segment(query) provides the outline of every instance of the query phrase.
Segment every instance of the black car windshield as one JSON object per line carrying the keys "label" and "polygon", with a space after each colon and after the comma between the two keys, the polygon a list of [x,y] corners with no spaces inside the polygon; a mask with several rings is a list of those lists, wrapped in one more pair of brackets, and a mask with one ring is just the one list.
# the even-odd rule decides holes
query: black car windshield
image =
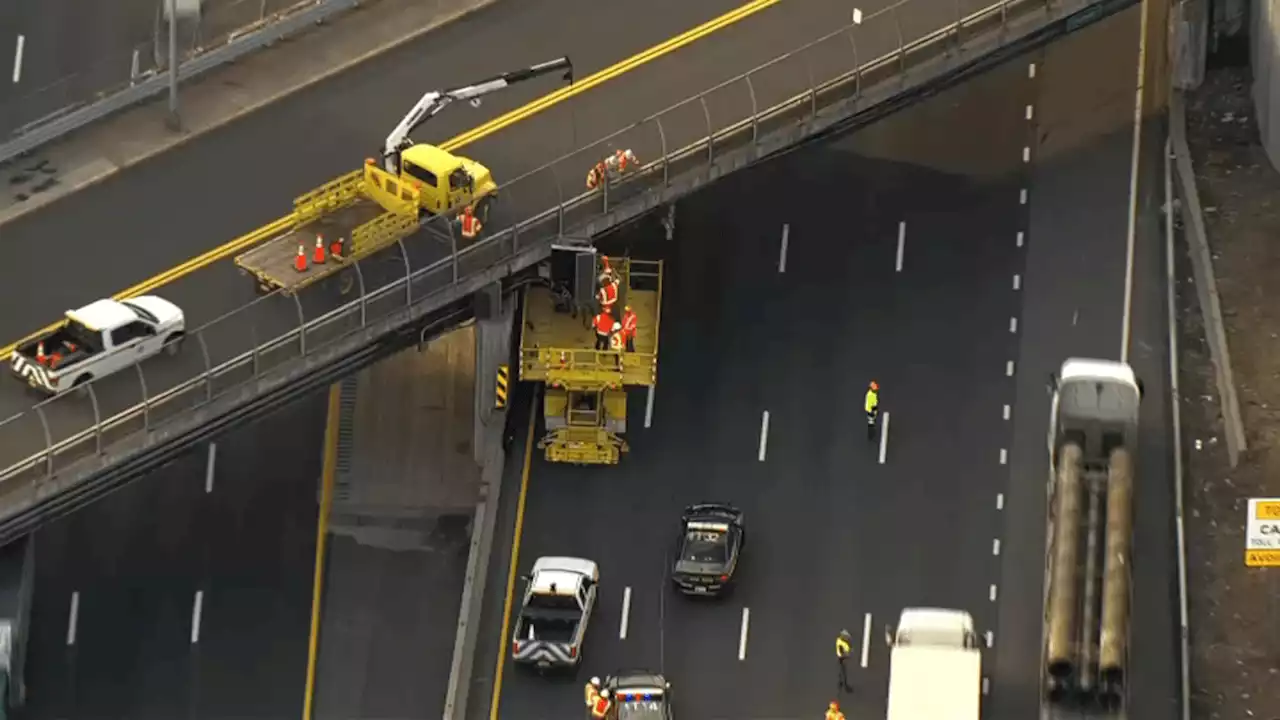
{"label": "black car windshield", "polygon": [[688,529],[685,535],[684,544],[681,559],[685,561],[703,563],[721,563],[727,561],[728,553],[728,530]]}

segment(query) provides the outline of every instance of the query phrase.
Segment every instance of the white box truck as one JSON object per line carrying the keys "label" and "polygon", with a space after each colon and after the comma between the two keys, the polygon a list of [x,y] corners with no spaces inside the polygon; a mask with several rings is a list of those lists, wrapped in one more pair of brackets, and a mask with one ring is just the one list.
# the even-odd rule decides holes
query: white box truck
{"label": "white box truck", "polygon": [[886,720],[979,720],[982,676],[980,640],[970,614],[959,610],[932,608],[907,608],[902,611],[896,630],[886,637],[891,647],[889,694]]}

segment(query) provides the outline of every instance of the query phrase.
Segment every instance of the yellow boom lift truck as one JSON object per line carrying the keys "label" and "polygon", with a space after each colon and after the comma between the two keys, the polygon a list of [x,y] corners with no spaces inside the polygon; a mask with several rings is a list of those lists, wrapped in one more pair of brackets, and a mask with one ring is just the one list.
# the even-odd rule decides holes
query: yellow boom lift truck
{"label": "yellow boom lift truck", "polygon": [[[520,380],[544,384],[543,401],[546,434],[539,443],[548,461],[588,465],[615,465],[629,448],[623,437],[627,428],[627,387],[653,386],[656,382],[662,287],[662,262],[620,257],[604,259],[589,248],[555,248],[550,260],[539,266],[540,281],[527,288],[522,318]],[[638,318],[633,352],[625,349],[596,350],[596,334],[591,321],[599,309],[594,298],[604,267],[610,267],[619,287],[614,317],[620,321],[623,307],[630,306]]]}
{"label": "yellow boom lift truck", "polygon": [[[293,213],[258,231],[268,239],[235,258],[236,265],[255,278],[263,293],[279,289],[292,293],[320,280],[411,235],[432,216],[454,212],[470,204],[482,223],[487,220],[489,205],[496,196],[497,186],[488,167],[433,145],[414,143],[409,136],[416,128],[455,101],[464,100],[478,107],[481,97],[520,82],[563,70],[565,82],[573,83],[571,60],[566,57],[504,74],[468,86],[426,93],[388,136],[384,144],[382,168],[371,158],[361,168],[335,179],[295,199]],[[311,262],[318,241],[328,257],[323,264]],[[305,271],[295,265],[301,252],[307,260]],[[342,243],[336,258],[330,252],[336,240]],[[343,291],[350,289],[350,276],[343,282]]]}

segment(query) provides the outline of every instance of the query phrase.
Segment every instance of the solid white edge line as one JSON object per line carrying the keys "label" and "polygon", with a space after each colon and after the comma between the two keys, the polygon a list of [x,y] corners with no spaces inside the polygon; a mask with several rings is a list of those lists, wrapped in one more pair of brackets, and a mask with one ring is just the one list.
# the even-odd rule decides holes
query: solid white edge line
{"label": "solid white edge line", "polygon": [[1141,24],[1139,35],[1131,158],[1131,168],[1129,188],[1129,203],[1127,225],[1126,269],[1124,291],[1120,359],[1123,364],[1128,362],[1131,331],[1133,276],[1135,260],[1136,228],[1139,201],[1138,192],[1143,113],[1144,109],[1144,75],[1147,46],[1148,16],[1144,9],[1141,16]]}
{"label": "solid white edge line", "polygon": [[769,411],[765,410],[762,415],[762,420],[759,443],[758,458],[758,462],[764,462],[766,458],[769,423]]}
{"label": "solid white edge line", "polygon": [[214,485],[214,477],[216,456],[217,446],[216,442],[210,442],[208,446],[205,485],[205,490],[206,494],[211,493]]}
{"label": "solid white edge line", "polygon": [[78,619],[80,600],[80,595],[79,591],[73,591],[71,595],[66,636],[66,646],[72,646],[75,644],[78,630]]}
{"label": "solid white edge line", "polygon": [[779,273],[785,273],[789,239],[789,224],[784,224],[782,231],[780,251],[778,269]]}
{"label": "solid white edge line", "polygon": [[654,402],[656,385],[649,385],[647,395],[644,422],[644,428],[651,428],[654,406]]}
{"label": "solid white edge line", "polygon": [[738,658],[740,661],[745,660],[747,648],[750,612],[748,607],[744,607],[742,617],[740,633],[740,638],[738,652]]}
{"label": "solid white edge line", "polygon": [[862,668],[867,668],[869,663],[869,656],[870,636],[872,620],[872,613],[864,613],[864,621],[860,662]]}
{"label": "solid white edge line", "polygon": [[881,428],[878,461],[882,465],[886,463],[888,436],[889,438],[889,427],[890,413],[885,411]]}
{"label": "solid white edge line", "polygon": [[203,590],[197,590],[194,597],[192,613],[192,624],[190,636],[190,642],[194,644],[198,643],[200,635],[202,614],[203,610]]}
{"label": "solid white edge line", "polygon": [[1170,140],[1165,141],[1166,281],[1169,345],[1170,391],[1174,451],[1175,509],[1175,523],[1178,552],[1177,570],[1178,574],[1181,655],[1180,664],[1183,697],[1182,720],[1190,720],[1190,704],[1186,701],[1190,692],[1188,595],[1187,580],[1183,474],[1178,351],[1178,333],[1175,282],[1175,247],[1172,178],[1172,149]]}
{"label": "solid white edge line", "polygon": [[898,237],[895,264],[895,272],[902,272],[904,260],[905,244],[906,222],[900,220],[898,228]]}
{"label": "solid white edge line", "polygon": [[25,45],[25,36],[19,33],[16,37],[12,79],[13,84],[20,83],[21,77]]}
{"label": "solid white edge line", "polygon": [[631,599],[632,591],[631,587],[627,586],[624,591],[621,615],[621,620],[619,634],[619,638],[623,640],[627,639],[627,634],[629,622],[629,614],[631,603]]}

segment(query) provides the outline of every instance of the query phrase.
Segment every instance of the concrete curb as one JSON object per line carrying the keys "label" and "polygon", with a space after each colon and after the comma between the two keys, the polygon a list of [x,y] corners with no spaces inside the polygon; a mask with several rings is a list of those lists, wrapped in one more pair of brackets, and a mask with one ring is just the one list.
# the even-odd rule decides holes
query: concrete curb
{"label": "concrete curb", "polygon": [[1246,436],[1235,385],[1210,250],[1190,152],[1186,137],[1185,107],[1181,91],[1171,93],[1169,108],[1171,145],[1174,158],[1175,176],[1182,204],[1182,214],[1206,336],[1215,370],[1216,383],[1221,401],[1221,407],[1230,466],[1236,468],[1241,454],[1247,450]]}
{"label": "concrete curb", "polygon": [[[469,0],[466,6],[444,14],[400,37],[387,41],[364,53],[326,70],[304,81],[269,95],[244,107],[232,114],[198,130],[171,137],[165,142],[132,158],[97,171],[67,186],[65,192],[42,195],[0,211],[0,226],[13,221],[99,183],[122,171],[189,142],[302,90],[312,87],[384,53],[414,41],[435,30],[494,3],[499,0]],[[200,79],[206,80],[214,76],[211,72]],[[146,107],[149,103],[143,103],[137,107]]]}
{"label": "concrete curb", "polygon": [[1179,384],[1179,354],[1175,260],[1175,231],[1173,177],[1174,172],[1172,142],[1167,137],[1165,147],[1165,175],[1164,179],[1166,254],[1166,299],[1168,318],[1168,338],[1171,414],[1174,455],[1174,487],[1180,642],[1180,692],[1181,720],[1190,720],[1189,633],[1187,575],[1187,558],[1185,528],[1183,451],[1181,421],[1181,396]]}

